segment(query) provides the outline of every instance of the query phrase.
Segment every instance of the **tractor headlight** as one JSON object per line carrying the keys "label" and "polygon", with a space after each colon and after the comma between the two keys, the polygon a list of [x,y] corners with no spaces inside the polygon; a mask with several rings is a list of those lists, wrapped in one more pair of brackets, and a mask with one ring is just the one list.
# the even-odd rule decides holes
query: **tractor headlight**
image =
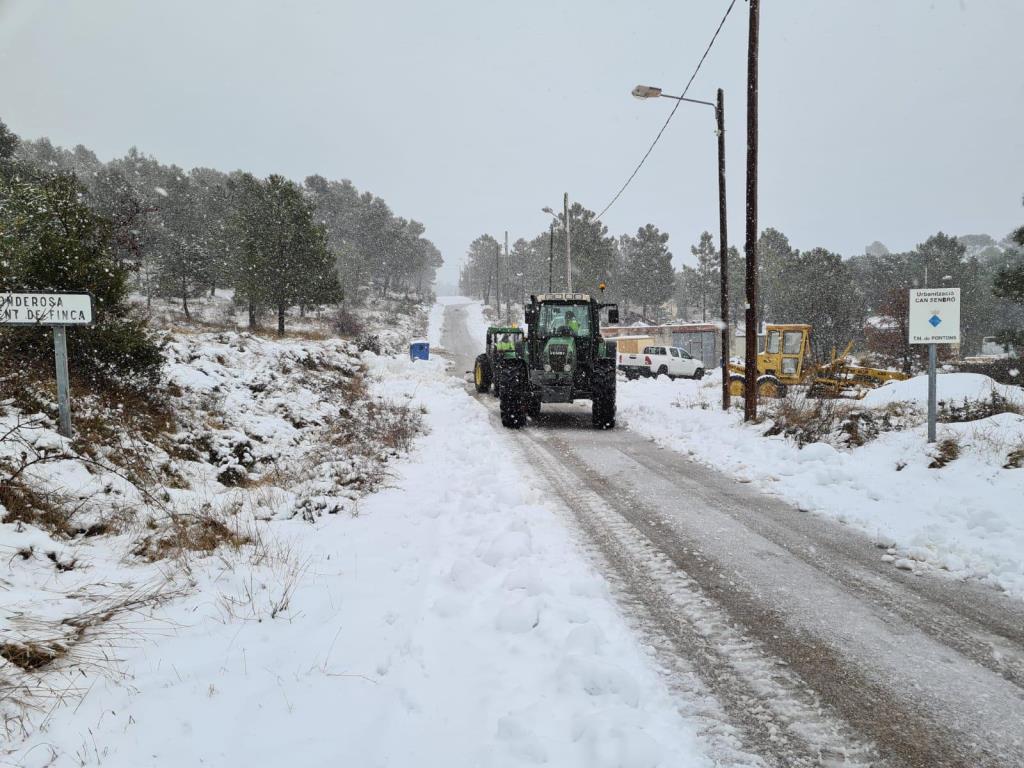
{"label": "tractor headlight", "polygon": [[544,369],[546,372],[550,372],[552,369],[550,364],[546,364],[544,365]]}

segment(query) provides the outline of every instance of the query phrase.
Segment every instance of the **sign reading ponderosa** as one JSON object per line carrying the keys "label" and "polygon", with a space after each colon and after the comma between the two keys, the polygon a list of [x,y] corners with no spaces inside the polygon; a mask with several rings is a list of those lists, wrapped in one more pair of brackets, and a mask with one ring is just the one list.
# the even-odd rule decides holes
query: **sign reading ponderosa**
{"label": "sign reading ponderosa", "polygon": [[0,324],[13,325],[87,325],[93,322],[92,302],[90,294],[56,293],[0,293]]}

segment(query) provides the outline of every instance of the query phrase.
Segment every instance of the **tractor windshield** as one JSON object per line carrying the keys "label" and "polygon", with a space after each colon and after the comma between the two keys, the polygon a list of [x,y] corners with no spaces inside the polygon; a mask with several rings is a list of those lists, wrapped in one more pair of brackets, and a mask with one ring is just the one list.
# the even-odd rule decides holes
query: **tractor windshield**
{"label": "tractor windshield", "polygon": [[589,304],[543,304],[540,311],[539,324],[539,333],[543,336],[566,336],[570,335],[586,337],[590,334]]}

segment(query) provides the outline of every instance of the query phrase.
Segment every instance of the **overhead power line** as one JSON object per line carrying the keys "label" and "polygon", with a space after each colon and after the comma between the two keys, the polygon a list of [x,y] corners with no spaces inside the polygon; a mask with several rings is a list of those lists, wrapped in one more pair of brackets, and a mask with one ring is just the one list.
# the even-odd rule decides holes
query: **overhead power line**
{"label": "overhead power line", "polygon": [[[600,220],[603,216],[615,203],[634,179],[653,151],[683,101],[676,101],[667,118],[638,164],[612,199],[597,216],[596,219]],[[737,0],[731,0],[717,28],[681,94],[681,98],[685,97],[707,57]]]}

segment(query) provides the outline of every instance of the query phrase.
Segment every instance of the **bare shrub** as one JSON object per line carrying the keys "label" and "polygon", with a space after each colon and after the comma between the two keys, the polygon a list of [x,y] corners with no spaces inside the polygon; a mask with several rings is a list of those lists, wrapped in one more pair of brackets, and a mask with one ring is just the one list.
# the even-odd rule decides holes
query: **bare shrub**
{"label": "bare shrub", "polygon": [[963,401],[941,401],[938,405],[937,420],[946,423],[960,423],[974,421],[1005,413],[1024,415],[1024,408],[1014,403],[992,390],[987,399],[972,400],[964,397]]}
{"label": "bare shrub", "polygon": [[381,448],[389,455],[408,452],[414,439],[423,429],[423,411],[405,404],[397,404],[392,402],[368,400],[360,403],[361,407],[354,409],[347,409],[328,424],[329,440],[332,445],[345,448],[356,455],[371,456],[379,455]]}
{"label": "bare shrub", "polygon": [[772,426],[765,432],[765,436],[783,435],[795,441],[799,447],[816,442],[820,442],[833,435],[852,410],[850,404],[835,399],[811,398],[801,394],[789,393],[767,409],[765,415],[773,420]]}
{"label": "bare shrub", "polygon": [[821,441],[860,447],[877,438],[880,434],[907,429],[920,421],[920,415],[916,406],[910,403],[891,403],[881,407],[865,408],[855,401],[833,398],[813,398],[791,392],[764,411],[766,418],[772,419],[773,425],[764,433],[769,436],[781,434],[791,438],[800,446]]}
{"label": "bare shrub", "polygon": [[363,332],[356,337],[355,344],[360,351],[369,351],[379,355],[383,353],[384,346],[382,341],[378,335],[373,333]]}
{"label": "bare shrub", "polygon": [[339,335],[345,337],[356,337],[363,333],[364,329],[364,325],[357,315],[350,311],[344,307],[340,307],[337,312],[332,323],[334,331]]}

